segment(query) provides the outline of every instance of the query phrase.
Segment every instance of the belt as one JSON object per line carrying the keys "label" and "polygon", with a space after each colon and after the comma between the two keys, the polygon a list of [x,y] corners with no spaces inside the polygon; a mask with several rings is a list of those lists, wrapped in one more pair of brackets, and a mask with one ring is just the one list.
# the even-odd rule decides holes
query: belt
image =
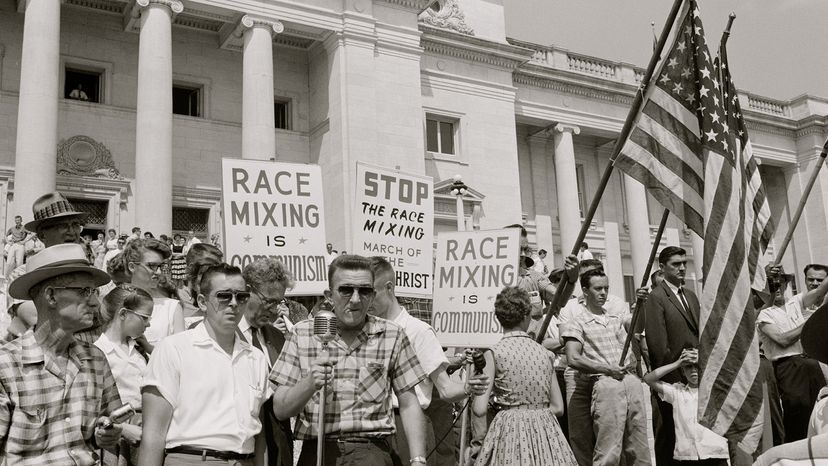
{"label": "belt", "polygon": [[253,453],[245,454],[229,451],[219,451],[186,446],[179,446],[177,447],[169,448],[164,451],[168,454],[174,453],[198,456],[204,458],[209,457],[224,460],[243,460],[252,459],[256,456]]}
{"label": "belt", "polygon": [[354,436],[343,436],[345,437],[329,438],[325,438],[325,443],[336,443],[340,444],[355,443],[367,444],[366,443],[378,444],[383,446],[387,446],[388,442],[387,437],[376,437]]}
{"label": "belt", "polygon": [[542,403],[537,403],[535,404],[526,404],[507,406],[509,405],[499,405],[501,410],[535,410],[548,409],[550,404]]}

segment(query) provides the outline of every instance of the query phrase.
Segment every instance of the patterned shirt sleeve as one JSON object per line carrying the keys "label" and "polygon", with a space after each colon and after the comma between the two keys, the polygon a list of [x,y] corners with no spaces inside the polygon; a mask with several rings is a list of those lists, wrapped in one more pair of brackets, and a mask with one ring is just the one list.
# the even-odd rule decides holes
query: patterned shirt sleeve
{"label": "patterned shirt sleeve", "polygon": [[577,317],[573,316],[570,320],[563,325],[562,326],[560,334],[561,335],[561,339],[565,341],[567,338],[574,339],[583,344],[584,343],[584,339],[582,323],[580,321]]}
{"label": "patterned shirt sleeve", "polygon": [[427,377],[408,339],[403,331],[399,331],[392,353],[391,364],[391,368],[392,385],[395,392],[400,393],[410,390],[422,381]]}
{"label": "patterned shirt sleeve", "polygon": [[109,414],[113,411],[121,406],[122,404],[115,380],[105,356],[99,349],[93,347],[92,351],[96,352],[96,358],[102,359],[103,373],[103,386],[101,400],[101,405],[105,414]]}
{"label": "patterned shirt sleeve", "polygon": [[9,431],[9,427],[11,422],[11,403],[5,388],[5,384],[0,381],[0,452],[4,452]]}
{"label": "patterned shirt sleeve", "polygon": [[299,357],[299,350],[297,340],[302,337],[294,333],[290,333],[280,354],[270,373],[269,379],[275,386],[294,386],[301,380],[301,369]]}

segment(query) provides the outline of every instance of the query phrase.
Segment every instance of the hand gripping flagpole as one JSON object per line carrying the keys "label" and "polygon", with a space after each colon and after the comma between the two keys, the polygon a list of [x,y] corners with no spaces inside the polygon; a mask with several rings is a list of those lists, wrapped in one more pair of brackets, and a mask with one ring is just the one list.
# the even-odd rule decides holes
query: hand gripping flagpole
{"label": "hand gripping flagpole", "polygon": [[[581,229],[571,251],[571,255],[576,255],[594,217],[601,199],[611,177],[614,167],[614,162],[626,142],[632,129],[634,121],[641,109],[645,92],[655,71],[657,65],[684,0],[675,0],[669,13],[662,32],[641,82],[641,87],[636,94],[630,110],[610,158],[610,162],[605,169],[596,192],[582,223]],[[540,344],[545,336],[552,317],[557,314],[571,294],[575,284],[568,282],[567,274],[563,274],[550,307],[537,334],[537,340]]]}

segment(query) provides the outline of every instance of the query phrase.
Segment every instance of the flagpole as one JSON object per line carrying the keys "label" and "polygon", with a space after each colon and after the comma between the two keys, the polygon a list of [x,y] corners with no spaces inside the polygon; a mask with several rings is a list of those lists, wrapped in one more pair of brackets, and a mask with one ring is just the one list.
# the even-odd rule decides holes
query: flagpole
{"label": "flagpole", "polygon": [[819,156],[818,161],[806,186],[790,224],[788,231],[785,236],[777,253],[774,264],[779,265],[790,242],[796,227],[799,221],[805,205],[815,182],[822,167],[825,163],[828,152],[828,141],[827,139]]}
{"label": "flagpole", "polygon": [[[638,288],[643,288],[647,286],[652,265],[655,260],[661,240],[669,215],[669,210],[665,208],[652,246],[647,264],[645,268],[640,287]],[[643,311],[642,308],[647,298],[643,298],[637,297],[628,330],[619,364],[623,368],[630,347],[632,338],[635,331],[638,320]]]}
{"label": "flagpole", "polygon": [[[652,77],[684,0],[675,0],[669,13],[662,32],[641,82],[641,86],[636,93],[631,108],[612,153],[591,203],[582,223],[581,229],[575,242],[572,246],[570,255],[576,255],[579,250],[580,245],[584,240],[612,174],[615,160],[622,149],[632,130],[634,121],[641,109],[644,95]],[[550,307],[538,332],[536,337],[539,344],[543,340],[553,315],[557,315],[574,288],[574,283],[568,282],[567,274],[563,274]]]}

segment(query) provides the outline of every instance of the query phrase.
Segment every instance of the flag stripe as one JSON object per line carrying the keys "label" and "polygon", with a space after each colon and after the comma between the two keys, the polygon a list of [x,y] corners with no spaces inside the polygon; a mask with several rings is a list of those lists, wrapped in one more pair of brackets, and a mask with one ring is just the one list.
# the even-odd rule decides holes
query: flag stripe
{"label": "flag stripe", "polygon": [[[650,121],[650,125],[645,124],[635,129],[629,139],[647,152],[654,163],[659,163],[672,172],[687,186],[683,189],[689,189],[701,196],[704,183],[701,175],[685,162],[681,152],[687,147],[675,140],[675,136],[663,129],[645,115],[641,122]],[[645,130],[650,131],[649,135]]]}
{"label": "flag stripe", "polygon": [[[701,152],[701,144],[697,137],[674,119],[665,111],[651,102],[646,105],[637,125],[630,137],[634,138],[641,133],[654,137],[665,150],[664,155],[676,160],[675,166],[683,171],[691,172],[701,183],[704,175],[703,163],[697,154]],[[701,189],[696,190],[701,193]]]}
{"label": "flag stripe", "polygon": [[[670,115],[671,119],[675,119],[679,122],[692,134],[697,136],[701,134],[697,116],[691,112],[668,93],[658,86],[654,86],[649,97],[651,102],[656,104],[663,109]],[[695,153],[696,158],[700,157],[701,152],[698,149]]]}

